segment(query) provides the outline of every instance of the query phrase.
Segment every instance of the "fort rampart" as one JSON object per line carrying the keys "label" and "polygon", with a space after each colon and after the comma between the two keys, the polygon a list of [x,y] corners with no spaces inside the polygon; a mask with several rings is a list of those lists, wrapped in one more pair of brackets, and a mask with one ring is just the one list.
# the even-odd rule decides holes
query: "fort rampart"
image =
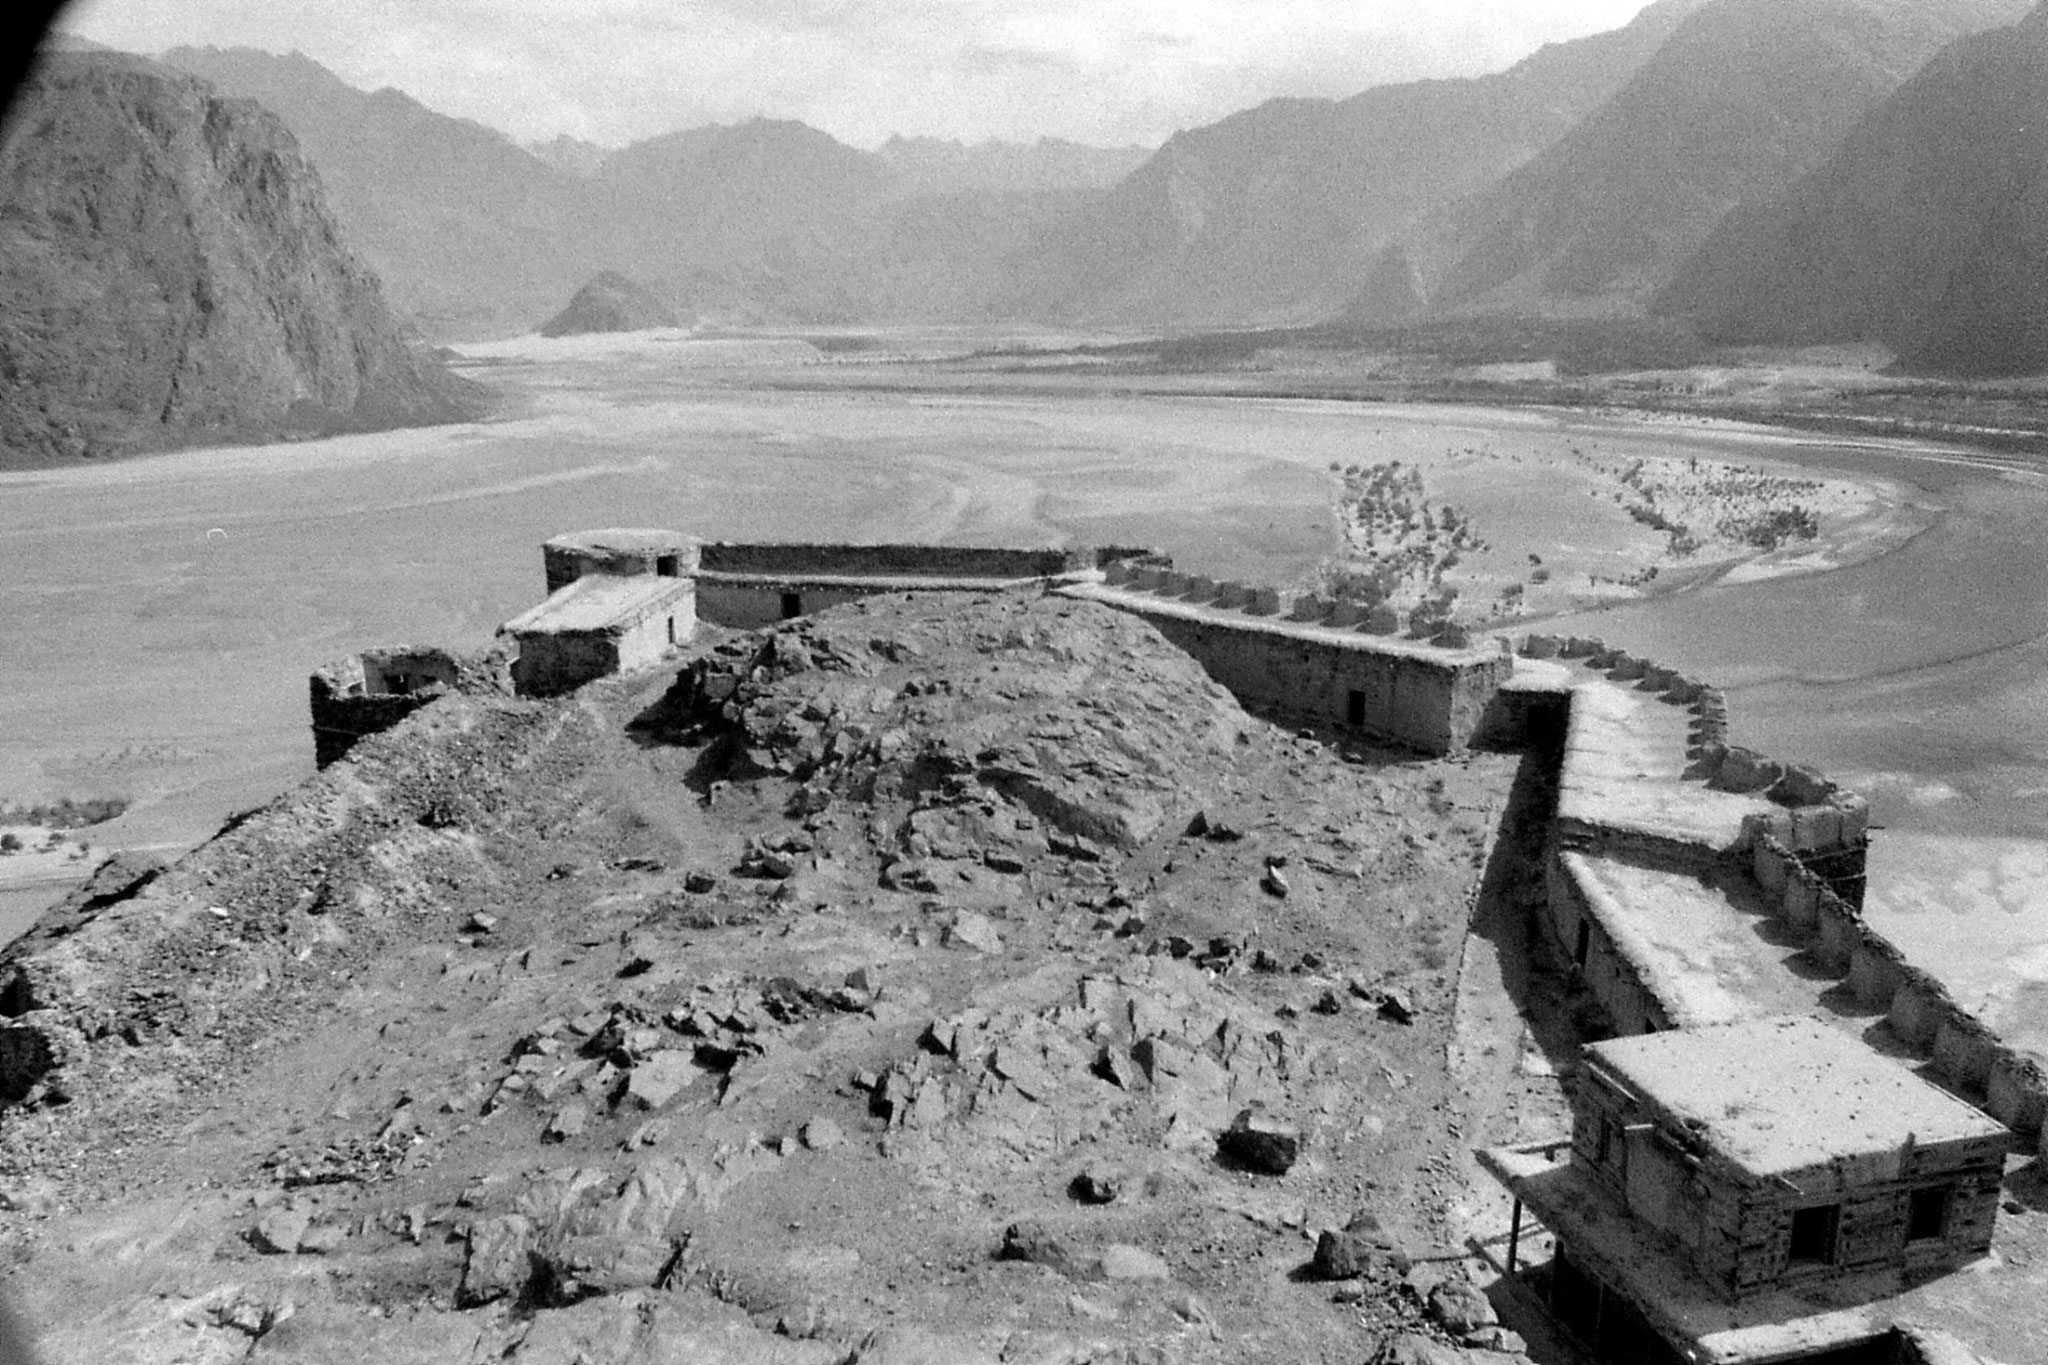
{"label": "fort rampart", "polygon": [[[1526,659],[1569,661],[1610,687],[1570,687],[1572,714],[1559,772],[1559,804],[1548,876],[1547,929],[1619,1033],[1630,1034],[1723,1022],[1745,1011],[1761,1013],[1773,982],[1756,978],[1730,989],[1697,967],[1715,952],[1711,937],[1757,940],[1752,915],[1769,917],[1769,942],[1792,946],[1823,982],[1835,982],[1862,1015],[1882,1019],[1900,1046],[1921,1058],[1928,1073],[2018,1133],[2039,1133],[2048,1114],[2048,1081],[2039,1060],[2009,1046],[1861,916],[1869,822],[1864,799],[1813,771],[1728,745],[1726,698],[1708,685],[1591,640],[1532,636],[1519,644]],[[1663,754],[1665,805],[1617,788],[1613,751],[1601,723],[1616,713],[1615,685],[1686,715],[1682,732],[1653,713],[1635,712],[1631,740],[1660,735],[1683,750]],[[1659,755],[1638,749],[1627,756],[1637,768],[1655,768]],[[1630,895],[1629,885],[1659,890]]]}
{"label": "fort rampart", "polygon": [[1464,750],[1488,725],[1497,693],[1513,671],[1513,659],[1500,650],[1395,637],[1304,619],[1300,608],[1282,618],[1277,592],[1149,569],[1135,576],[1111,573],[1107,582],[1071,585],[1060,592],[1143,617],[1168,640],[1195,659],[1247,709],[1324,726],[1362,731],[1429,754]]}

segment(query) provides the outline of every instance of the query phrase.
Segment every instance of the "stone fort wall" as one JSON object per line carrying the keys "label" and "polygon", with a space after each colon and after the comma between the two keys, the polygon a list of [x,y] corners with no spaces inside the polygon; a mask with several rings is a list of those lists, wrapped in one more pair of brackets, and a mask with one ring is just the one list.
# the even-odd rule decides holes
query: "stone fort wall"
{"label": "stone fort wall", "polygon": [[2040,1134],[2042,1155],[2048,1156],[2048,1076],[2038,1060],[2008,1045],[1861,915],[1869,817],[1864,799],[1814,771],[1727,745],[1727,703],[1718,690],[1592,640],[1531,636],[1519,642],[1523,657],[1575,659],[1617,681],[1631,681],[1690,711],[1685,774],[1700,791],[1763,795],[1769,804],[1742,819],[1740,837],[1730,845],[1669,833],[1659,840],[1623,823],[1608,825],[1569,810],[1564,800],[1592,755],[1566,742],[1559,777],[1561,800],[1548,876],[1546,929],[1621,1034],[1685,1027],[1694,1022],[1686,987],[1639,931],[1670,906],[1618,897],[1598,872],[1599,859],[1658,865],[1704,876],[1735,877],[1769,915],[1772,941],[1798,947],[1806,964],[1839,987],[1863,1014],[1881,1018],[1898,1044],[1920,1060],[1929,1075],[2019,1134]]}

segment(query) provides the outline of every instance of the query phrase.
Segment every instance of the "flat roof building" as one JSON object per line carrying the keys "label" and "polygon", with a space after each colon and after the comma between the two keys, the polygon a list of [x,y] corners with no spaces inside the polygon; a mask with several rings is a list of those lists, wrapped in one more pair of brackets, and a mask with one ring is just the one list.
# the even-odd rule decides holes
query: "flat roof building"
{"label": "flat roof building", "polygon": [[1556,1319],[1608,1358],[1667,1365],[1679,1362],[1879,1361],[1893,1330],[1882,1303],[1903,1290],[1956,1269],[1990,1251],[2009,1132],[1995,1120],[1833,1026],[1812,1018],[1772,1018],[1613,1040],[1588,1047],[1569,1142],[1482,1152],[1481,1161],[1516,1197],[1514,1247],[1525,1208],[1554,1235],[1558,1250],[1537,1278]]}
{"label": "flat roof building", "polygon": [[576,580],[499,628],[518,643],[519,656],[511,669],[516,692],[526,696],[551,696],[569,691],[592,680],[652,664],[677,645],[690,639],[695,629],[694,582],[686,577],[620,577],[602,573]]}

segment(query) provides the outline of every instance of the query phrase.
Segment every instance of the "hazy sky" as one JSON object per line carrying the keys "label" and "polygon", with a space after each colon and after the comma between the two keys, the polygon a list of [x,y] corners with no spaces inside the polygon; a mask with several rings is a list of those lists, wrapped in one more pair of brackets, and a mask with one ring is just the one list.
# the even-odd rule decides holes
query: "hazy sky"
{"label": "hazy sky", "polygon": [[148,53],[187,43],[302,51],[359,87],[396,86],[431,106],[535,141],[561,132],[613,145],[686,126],[766,115],[800,119],[857,145],[872,146],[895,132],[965,138],[1058,136],[1099,143],[1149,143],[1276,95],[1344,96],[1387,81],[1498,70],[1544,43],[1623,25],[1646,0],[77,0],[59,19],[64,27],[115,47]]}

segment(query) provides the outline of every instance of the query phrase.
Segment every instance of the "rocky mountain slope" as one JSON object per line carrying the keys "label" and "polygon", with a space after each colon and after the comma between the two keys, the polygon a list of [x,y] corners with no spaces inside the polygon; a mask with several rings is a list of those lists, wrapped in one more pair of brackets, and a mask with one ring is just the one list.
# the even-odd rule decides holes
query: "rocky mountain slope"
{"label": "rocky mountain slope", "polygon": [[1422,228],[1411,241],[1433,311],[1635,311],[1693,254],[1727,212],[1746,200],[1773,195],[1826,160],[1853,126],[1950,41],[2019,17],[2030,0],[1714,0],[1689,17],[1609,102],[1526,166]]}
{"label": "rocky mountain slope", "polygon": [[540,335],[552,337],[678,327],[684,325],[671,308],[638,283],[617,272],[601,272],[582,287],[563,310],[540,327]]}
{"label": "rocky mountain slope", "polygon": [[1515,1363],[1517,1341],[1460,1273],[1465,1148],[1484,1127],[1449,1069],[1458,949],[1508,759],[1426,764],[1323,746],[1255,720],[1140,621],[1089,606],[1026,595],[871,601],[761,634],[709,640],[683,675],[602,684],[555,704],[467,694],[440,701],[166,870],[111,869],[0,958],[0,1232],[50,1365],[108,1361],[765,1362],[793,1365],[1107,1361]]}
{"label": "rocky mountain slope", "polygon": [[11,463],[159,448],[180,443],[261,439],[457,419],[475,403],[472,390],[408,344],[386,307],[376,278],[349,250],[325,204],[320,180],[288,131],[269,113],[153,63],[113,54],[57,53],[38,66],[10,115],[0,171],[0,457]]}
{"label": "rocky mountain slope", "polygon": [[1982,374],[2037,372],[2048,367],[2048,60],[2048,5],[2015,26],[1976,36],[1951,46],[1859,125],[1829,162],[1781,196],[1746,206],[1727,220],[1658,300],[1659,309],[1692,319],[1710,339],[1731,343],[1883,340],[1915,368]]}
{"label": "rocky mountain slope", "polygon": [[255,100],[284,120],[322,176],[337,219],[385,283],[395,308],[433,338],[525,331],[550,314],[595,271],[632,264],[609,249],[610,225],[588,200],[582,178],[545,163],[494,129],[434,112],[399,90],[360,91],[301,54],[279,56],[251,49],[179,48],[164,54],[164,62],[207,80],[228,94]]}
{"label": "rocky mountain slope", "polygon": [[1234,322],[1322,316],[1339,309],[1382,249],[1426,212],[1489,184],[1542,151],[1621,88],[1702,0],[1660,0],[1619,31],[1545,48],[1508,71],[1476,79],[1419,82],[1375,88],[1346,100],[1280,99],[1176,136],[1100,203],[1046,232],[1022,261],[1012,300],[1017,308],[1064,317],[1170,322]]}

